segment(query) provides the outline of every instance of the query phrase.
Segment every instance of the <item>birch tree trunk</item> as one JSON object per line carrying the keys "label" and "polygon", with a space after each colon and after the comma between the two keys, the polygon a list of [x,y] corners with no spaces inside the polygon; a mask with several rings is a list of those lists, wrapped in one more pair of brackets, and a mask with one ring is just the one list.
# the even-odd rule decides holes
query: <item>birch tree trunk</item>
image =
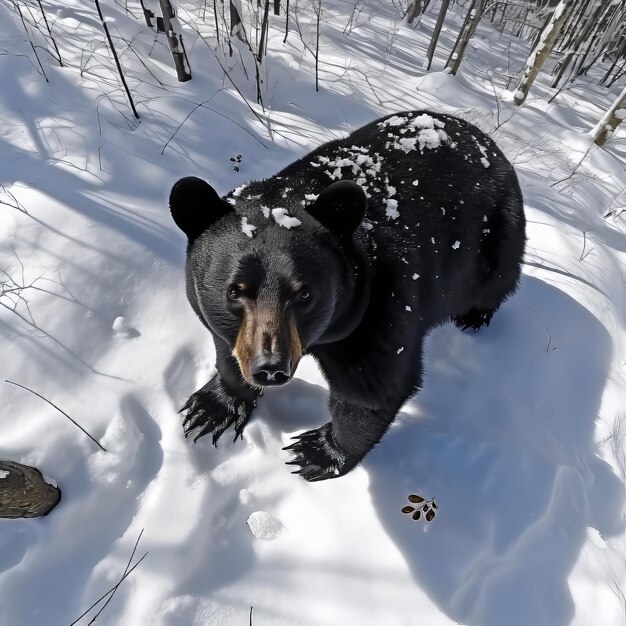
{"label": "birch tree trunk", "polygon": [[568,14],[568,6],[574,0],[562,0],[557,6],[547,26],[541,36],[535,48],[529,57],[520,82],[516,90],[514,97],[514,104],[521,105],[525,100],[529,91],[544,63],[550,54],[554,46],[556,40]]}
{"label": "birch tree trunk", "polygon": [[165,31],[169,46],[173,59],[179,82],[185,82],[192,78],[190,69],[182,38],[181,29],[180,25],[174,15],[174,11],[172,6],[170,0],[159,0],[162,13]]}
{"label": "birch tree trunk", "polygon": [[626,116],[626,86],[603,117],[596,126],[590,133],[594,138],[594,142],[599,146],[603,146]]}
{"label": "birch tree trunk", "polygon": [[463,58],[464,53],[469,41],[474,35],[482,15],[486,0],[473,0],[467,14],[462,28],[446,64],[446,68],[454,75],[456,74]]}

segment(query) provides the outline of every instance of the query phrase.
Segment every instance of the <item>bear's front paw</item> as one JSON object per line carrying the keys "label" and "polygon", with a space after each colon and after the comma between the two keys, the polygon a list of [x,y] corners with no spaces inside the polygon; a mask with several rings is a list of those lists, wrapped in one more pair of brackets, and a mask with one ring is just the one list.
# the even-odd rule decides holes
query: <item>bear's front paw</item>
{"label": "bear's front paw", "polygon": [[215,447],[219,439],[226,429],[233,425],[235,430],[234,442],[243,435],[243,431],[256,404],[255,400],[243,400],[235,396],[225,388],[219,376],[215,376],[203,388],[192,394],[180,412],[187,412],[183,421],[183,428],[186,437],[193,436],[194,443],[202,436],[212,433],[212,442]]}
{"label": "bear's front paw", "polygon": [[296,442],[282,449],[296,453],[293,459],[286,465],[298,465],[301,469],[291,472],[300,475],[310,482],[339,477],[347,473],[356,466],[359,460],[351,457],[340,449],[337,445],[332,430],[332,425],[330,422],[321,427],[293,437]]}

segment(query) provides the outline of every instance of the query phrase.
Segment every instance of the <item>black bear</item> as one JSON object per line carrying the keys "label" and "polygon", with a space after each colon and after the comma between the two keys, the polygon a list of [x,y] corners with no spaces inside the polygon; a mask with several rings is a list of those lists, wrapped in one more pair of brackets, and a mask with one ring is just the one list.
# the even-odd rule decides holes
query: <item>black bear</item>
{"label": "black bear", "polygon": [[387,116],[358,129],[345,139],[328,142],[267,180],[250,182],[221,198],[209,184],[194,176],[181,179],[171,188],[170,207],[174,220],[187,236],[186,289],[191,306],[215,339],[217,374],[185,403],[184,431],[198,438],[212,432],[213,444],[232,425],[236,439],[242,432],[264,387],[288,383],[304,353],[315,357],[329,385],[330,423],[300,435],[288,448],[294,455],[290,463],[309,482],[347,474],[381,438],[405,401],[419,390],[422,379],[422,346],[428,330],[451,319],[461,328],[478,330],[517,288],[525,242],[525,221],[522,196],[514,169],[491,139],[466,121],[434,112],[412,111]]}

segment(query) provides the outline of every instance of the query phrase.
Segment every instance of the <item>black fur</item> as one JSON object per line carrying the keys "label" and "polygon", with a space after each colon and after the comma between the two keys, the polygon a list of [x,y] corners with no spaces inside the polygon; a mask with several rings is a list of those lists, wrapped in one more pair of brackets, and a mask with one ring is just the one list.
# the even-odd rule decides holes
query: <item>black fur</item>
{"label": "black fur", "polygon": [[[240,327],[243,307],[227,299],[228,286],[240,282],[256,287],[246,296],[245,307],[267,302],[292,312],[303,348],[317,360],[329,384],[331,423],[301,436],[290,448],[300,472],[308,481],[330,478],[349,472],[381,438],[404,402],[418,390],[422,381],[422,344],[429,329],[451,319],[462,329],[480,329],[517,287],[525,241],[525,222],[521,192],[513,168],[490,138],[462,119],[428,112],[405,112],[374,121],[344,139],[327,143],[267,180],[251,182],[245,189],[227,194],[228,211],[216,218],[226,205],[208,185],[178,181],[170,201],[173,217],[188,235],[187,292],[192,306],[216,340],[220,396],[205,387],[189,399],[185,431],[214,432],[214,442],[232,422],[240,435],[260,390],[244,378],[231,353]],[[302,222],[291,230],[278,225],[268,211],[279,207]],[[295,284],[307,286],[311,298],[304,304],[294,301],[289,289]],[[252,238],[242,232],[242,218],[255,227]],[[197,212],[207,206],[207,216]]]}

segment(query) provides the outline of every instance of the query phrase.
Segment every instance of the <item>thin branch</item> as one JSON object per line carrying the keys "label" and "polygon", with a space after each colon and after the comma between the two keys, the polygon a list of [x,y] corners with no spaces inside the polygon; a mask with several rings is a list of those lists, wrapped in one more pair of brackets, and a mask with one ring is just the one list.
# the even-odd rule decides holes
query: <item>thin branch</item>
{"label": "thin branch", "polygon": [[[199,108],[204,108],[228,120],[240,128],[252,137],[266,149],[269,150],[268,146],[265,144],[249,130],[228,116],[213,108],[206,106],[206,102],[208,102],[219,93],[220,89],[212,98],[202,103],[192,103],[196,105],[187,115],[179,125],[163,147],[161,154],[163,153],[174,137],[190,116]],[[181,98],[184,100],[191,101],[185,98]]]}
{"label": "thin branch", "polygon": [[50,38],[57,54],[59,64],[62,68],[63,64],[59,49],[53,36],[48,22],[46,14],[42,5],[41,0],[37,0],[39,7],[43,17],[44,21],[46,27]]}
{"label": "thin branch", "polygon": [[595,144],[591,143],[582,157],[579,162],[571,173],[566,177],[555,182],[550,185],[551,188],[557,185],[570,179],[574,175],[581,165],[589,153],[591,149]]}
{"label": "thin branch", "polygon": [[136,541],[128,561],[121,579],[119,583],[114,587],[105,603],[99,610],[89,623],[89,626],[93,624],[112,599],[116,592],[122,580],[128,575],[130,566],[135,554],[140,540],[143,534],[144,530],[143,528],[139,534]]}
{"label": "thin branch", "polygon": [[99,0],[94,0],[100,20],[102,26],[104,31],[118,71],[122,83],[129,100],[132,111],[136,119],[141,119],[135,107],[131,93],[125,79],[111,36],[109,32],[108,26],[105,20],[100,7]]}
{"label": "thin branch", "polygon": [[5,379],[6,383],[14,385],[23,389],[33,394],[43,400],[54,408],[66,417],[76,426],[92,440],[101,450],[107,452],[107,450],[90,434],[72,418],[60,408],[50,401],[38,393],[27,387],[18,383]]}
{"label": "thin branch", "polygon": [[147,550],[142,557],[138,560],[136,564],[131,567],[120,579],[116,585],[110,589],[97,600],[85,611],[75,620],[68,626],[74,626],[86,615],[103,600],[109,595],[114,593],[121,584],[134,570],[144,559],[148,554]]}

